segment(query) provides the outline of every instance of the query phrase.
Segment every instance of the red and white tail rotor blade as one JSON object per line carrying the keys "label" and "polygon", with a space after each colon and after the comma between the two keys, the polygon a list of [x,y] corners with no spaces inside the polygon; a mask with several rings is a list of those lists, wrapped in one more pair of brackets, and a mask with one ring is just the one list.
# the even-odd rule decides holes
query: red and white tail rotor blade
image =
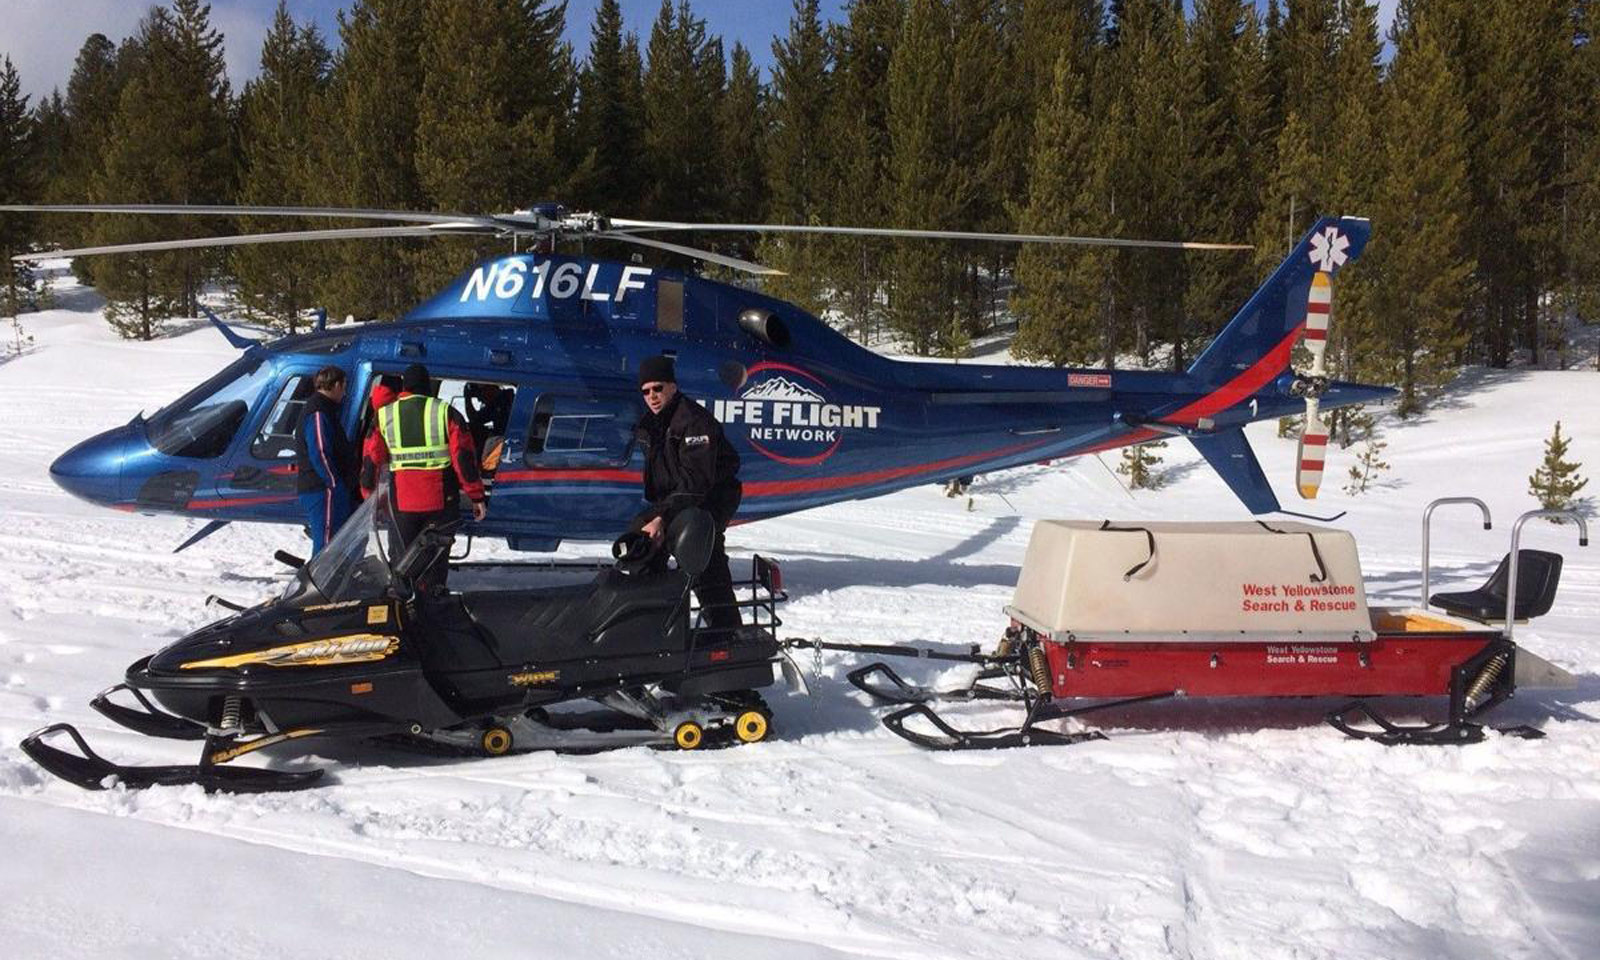
{"label": "red and white tail rotor blade", "polygon": [[1315,499],[1320,488],[1325,465],[1328,429],[1319,415],[1319,395],[1326,380],[1325,354],[1332,311],[1332,285],[1328,273],[1318,270],[1309,289],[1303,342],[1312,355],[1312,365],[1309,372],[1312,388],[1307,394],[1305,423],[1302,428],[1297,456],[1297,487],[1303,499]]}

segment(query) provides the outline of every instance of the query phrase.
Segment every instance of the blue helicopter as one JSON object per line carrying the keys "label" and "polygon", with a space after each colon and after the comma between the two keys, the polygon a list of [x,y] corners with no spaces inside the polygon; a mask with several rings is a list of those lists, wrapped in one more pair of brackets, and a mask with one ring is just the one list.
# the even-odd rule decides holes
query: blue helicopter
{"label": "blue helicopter", "polygon": [[[60,487],[88,501],[129,512],[177,514],[211,521],[179,550],[233,521],[302,524],[294,493],[293,429],[317,369],[338,364],[350,378],[342,425],[352,437],[370,430],[373,414],[366,399],[375,384],[419,360],[497,452],[488,517],[464,529],[526,551],[551,551],[563,540],[610,540],[642,508],[641,463],[633,428],[642,408],[633,373],[646,355],[673,355],[681,389],[710,407],[741,455],[744,497],[736,523],[765,519],[834,502],[884,495],[905,488],[1178,436],[1188,438],[1253,515],[1283,511],[1242,429],[1249,422],[1306,414],[1296,469],[1300,494],[1316,496],[1328,433],[1319,410],[1385,399],[1393,390],[1328,380],[1322,363],[1335,274],[1363,251],[1371,228],[1365,219],[1326,217],[1317,223],[1184,373],[894,361],[867,350],[793,304],[680,270],[552,253],[560,240],[599,238],[673,252],[757,275],[776,273],[758,263],[640,235],[676,231],[787,232],[1204,249],[1246,249],[1226,244],[861,228],[682,223],[613,219],[549,205],[505,215],[231,206],[0,206],[9,211],[328,217],[397,221],[403,224],[118,245],[23,255],[22,259],[320,239],[477,234],[536,239],[535,251],[483,260],[395,323],[340,325],[263,343],[210,318],[240,353],[231,364],[162,409],[79,443],[52,463],[51,477]],[[1304,374],[1291,369],[1292,351],[1303,341],[1314,362]]]}

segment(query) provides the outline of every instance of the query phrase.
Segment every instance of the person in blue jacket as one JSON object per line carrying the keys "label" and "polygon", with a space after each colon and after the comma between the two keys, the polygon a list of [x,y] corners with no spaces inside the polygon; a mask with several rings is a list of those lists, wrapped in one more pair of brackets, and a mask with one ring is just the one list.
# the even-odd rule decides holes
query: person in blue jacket
{"label": "person in blue jacket", "polygon": [[312,542],[312,555],[319,553],[351,513],[353,500],[355,457],[351,444],[340,426],[339,410],[346,392],[346,374],[338,366],[327,366],[314,376],[314,391],[304,404],[296,431],[297,481],[298,499],[305,513]]}

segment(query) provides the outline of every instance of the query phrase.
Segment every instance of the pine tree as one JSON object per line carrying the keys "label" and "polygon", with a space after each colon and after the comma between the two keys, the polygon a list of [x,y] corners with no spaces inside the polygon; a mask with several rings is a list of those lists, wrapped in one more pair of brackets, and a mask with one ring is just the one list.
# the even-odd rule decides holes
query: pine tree
{"label": "pine tree", "polygon": [[[49,203],[82,203],[90,201],[101,166],[112,123],[131,62],[136,56],[136,38],[130,38],[121,50],[102,34],[94,33],[87,38],[79,51],[68,84],[65,104],[68,125],[61,169],[47,186],[45,197]],[[88,245],[93,222],[83,216],[53,219],[49,228],[52,237],[68,248]],[[89,258],[74,260],[73,271],[82,283],[91,283]]]}
{"label": "pine tree", "polygon": [[1537,359],[1541,296],[1555,270],[1560,221],[1558,179],[1564,143],[1559,131],[1564,104],[1560,88],[1561,65],[1573,50],[1568,0],[1438,0],[1431,4],[1410,4],[1433,16],[1461,82],[1469,120],[1467,143],[1473,216],[1467,228],[1477,272],[1468,309],[1474,352],[1496,366],[1508,365],[1519,348],[1528,347]]}
{"label": "pine tree", "polygon": [[[9,56],[0,56],[0,204],[37,203],[40,184],[37,165],[34,120],[28,109],[28,97],[21,93],[20,76]],[[11,256],[28,251],[33,247],[37,229],[36,218],[24,214],[0,213],[0,315],[15,316],[33,305],[39,287],[35,272],[29,265],[10,260]]]}
{"label": "pine tree", "polygon": [[[92,186],[96,202],[221,204],[232,198],[235,163],[229,111],[230,91],[223,67],[221,37],[210,25],[209,7],[194,0],[176,0],[171,10],[154,7],[141,23],[126,83],[122,88],[102,166]],[[151,339],[169,314],[196,315],[199,287],[217,268],[222,256],[218,252],[181,250],[167,253],[97,258],[90,266],[94,283],[108,299],[107,318],[124,336]],[[92,240],[102,244],[202,235],[217,231],[220,225],[198,217],[134,218],[105,215],[95,217]]]}
{"label": "pine tree", "polygon": [[645,202],[651,216],[672,220],[698,220],[715,207],[717,152],[706,147],[703,130],[714,120],[723,91],[711,88],[711,62],[722,58],[720,41],[714,44],[708,39],[705,22],[694,15],[688,0],[681,0],[675,9],[670,0],[663,0],[648,43],[648,60],[644,77],[644,151],[651,177]]}
{"label": "pine tree", "polygon": [[[766,158],[769,213],[775,222],[800,225],[820,223],[824,214],[830,174],[829,140],[817,135],[826,122],[831,82],[829,56],[819,12],[818,0],[795,0],[787,36],[774,41]],[[813,313],[822,313],[823,242],[792,235],[775,237],[763,244],[763,260],[789,274],[771,281],[766,287],[771,294],[790,300]]]}
{"label": "pine tree", "polygon": [[[290,17],[285,0],[280,0],[261,52],[261,75],[245,87],[240,105],[242,167],[238,202],[247,205],[310,205],[316,171],[307,152],[326,85],[331,56],[315,25],[298,26]],[[327,252],[312,244],[236,247],[231,257],[237,297],[249,315],[294,333],[301,312],[311,306],[310,296],[322,278]],[[311,228],[310,222],[241,218],[241,229],[246,232]]]}
{"label": "pine tree", "polygon": [[[1187,233],[1199,239],[1226,240],[1246,235],[1259,214],[1255,185],[1248,180],[1249,154],[1257,148],[1253,138],[1259,133],[1262,111],[1261,68],[1254,15],[1244,0],[1200,0],[1195,6],[1189,41],[1194,79],[1185,122],[1184,165],[1188,199],[1185,222]],[[1248,256],[1206,253],[1185,257],[1186,285],[1183,304],[1187,315],[1195,319],[1197,334],[1214,330],[1243,303],[1258,279]]]}
{"label": "pine tree", "polygon": [[[1569,108],[1566,117],[1566,171],[1561,180],[1566,185],[1562,191],[1565,265],[1564,301],[1570,313],[1589,318],[1600,316],[1600,2],[1584,0],[1576,17],[1574,50],[1568,66],[1567,91],[1562,98]],[[1596,352],[1596,365],[1600,369],[1600,351]]]}
{"label": "pine tree", "polygon": [[[910,0],[888,76],[891,156],[888,168],[893,226],[916,229],[952,229],[955,209],[952,199],[951,141],[946,96],[950,68],[952,39],[947,7],[939,0]],[[949,251],[926,241],[898,241],[889,260],[891,283],[890,321],[916,354],[927,355],[937,350],[951,356],[963,350],[966,339],[953,304]]]}
{"label": "pine tree", "polygon": [[[423,22],[422,85],[417,114],[416,163],[419,184],[431,209],[477,212],[514,210],[535,197],[561,194],[569,171],[561,150],[566,121],[564,105],[549,95],[530,97],[528,83],[561,84],[560,71],[530,79],[527,64],[556,62],[564,54],[560,42],[564,4],[545,9],[543,0],[427,0]],[[423,292],[440,287],[472,261],[503,245],[494,241],[444,240],[425,247],[419,255],[416,281]]]}
{"label": "pine tree", "polygon": [[1567,454],[1571,437],[1562,437],[1560,421],[1556,421],[1552,436],[1545,442],[1544,456],[1540,466],[1529,478],[1529,491],[1540,503],[1543,510],[1566,510],[1572,508],[1575,496],[1586,486],[1588,480],[1577,473],[1582,464],[1564,460]]}
{"label": "pine tree", "polygon": [[1376,356],[1386,358],[1401,397],[1396,410],[1405,417],[1419,410],[1427,392],[1452,377],[1463,337],[1461,314],[1471,269],[1465,216],[1472,210],[1468,197],[1467,118],[1458,80],[1430,20],[1414,16],[1395,37],[1397,52],[1391,63],[1383,128],[1384,168],[1374,226],[1388,241],[1372,250],[1363,267],[1374,271],[1374,314],[1384,320],[1376,332]]}
{"label": "pine tree", "polygon": [[[416,171],[417,106],[422,83],[420,30],[425,0],[360,0],[339,16],[340,44],[312,151],[318,175],[314,182],[317,206],[421,210],[427,204]],[[416,257],[420,242],[407,240],[362,240],[321,245],[329,261],[318,297],[333,315],[394,319],[417,302]]]}
{"label": "pine tree", "polygon": [[575,136],[585,152],[582,181],[575,185],[575,197],[589,209],[613,210],[636,216],[643,212],[643,169],[637,159],[643,143],[642,82],[636,37],[623,31],[623,19],[619,0],[600,0],[592,27],[588,60],[580,74]]}
{"label": "pine tree", "polygon": [[1133,489],[1157,489],[1164,485],[1166,479],[1163,472],[1157,469],[1163,461],[1162,457],[1154,451],[1166,448],[1166,441],[1159,440],[1125,447],[1122,451],[1122,462],[1116,471],[1128,477],[1128,486]]}
{"label": "pine tree", "polygon": [[[1185,40],[1182,13],[1164,0],[1128,0],[1120,33],[1121,41],[1114,58],[1116,107],[1125,118],[1111,136],[1116,139],[1117,214],[1128,236],[1158,238],[1185,235],[1184,211],[1191,199],[1184,179],[1186,122],[1192,113],[1194,94],[1192,60]],[[1193,332],[1182,303],[1186,279],[1184,260],[1170,251],[1125,250],[1119,259],[1119,284],[1126,293],[1122,309],[1123,321],[1133,331],[1134,347],[1147,365],[1158,342],[1172,344],[1171,364],[1175,370],[1185,365],[1187,340]]]}
{"label": "pine tree", "polygon": [[[1336,93],[1330,123],[1331,135],[1327,140],[1325,213],[1367,217],[1377,200],[1377,189],[1382,176],[1379,121],[1381,102],[1377,6],[1367,0],[1339,0],[1337,15]],[[1348,379],[1375,375],[1382,370],[1372,353],[1378,341],[1376,330],[1379,321],[1371,308],[1376,273],[1360,269],[1341,274],[1335,294],[1337,321],[1330,330],[1328,356],[1333,372]],[[1335,413],[1335,431],[1344,431],[1344,414]],[[1372,239],[1378,246],[1394,239],[1386,233]]]}
{"label": "pine tree", "polygon": [[[1076,231],[1108,235],[1118,232],[1101,197],[1108,187],[1105,152],[1098,148],[1099,135],[1091,119],[1087,81],[1069,44],[1057,59],[1051,93],[1035,122],[1028,185],[1028,205],[1018,213],[1019,229],[1024,233],[1063,234]],[[1089,363],[1108,354],[1103,338],[1112,292],[1114,254],[1101,247],[1066,247],[1040,244],[1027,246],[1018,253],[1017,280],[1020,290],[1011,303],[1019,323],[1014,349],[1022,356],[1044,359],[1059,365]]]}
{"label": "pine tree", "polygon": [[1337,49],[1337,0],[1285,0],[1282,41],[1284,97],[1284,115],[1294,111],[1316,134],[1328,130],[1332,118]]}
{"label": "pine tree", "polygon": [[[828,223],[850,226],[882,226],[889,222],[887,171],[889,148],[888,113],[888,72],[904,8],[903,0],[852,0],[845,23],[834,31],[835,69],[824,138],[831,144],[825,218]],[[871,237],[836,238],[820,246],[827,289],[832,293],[830,307],[840,313],[863,343],[868,342],[881,326],[883,310],[883,277],[888,245]]]}
{"label": "pine tree", "polygon": [[[1364,493],[1391,464],[1381,458],[1388,444],[1379,435],[1376,416],[1357,407],[1348,409],[1345,419],[1346,433],[1365,445],[1356,457],[1355,463],[1349,468],[1347,481],[1343,488],[1346,493],[1353,496]],[[1347,448],[1350,443],[1342,443]]]}
{"label": "pine tree", "polygon": [[765,143],[764,95],[759,70],[754,64],[749,51],[740,44],[735,43],[730,59],[727,89],[717,116],[717,127],[720,151],[720,181],[722,186],[717,215],[733,222],[759,222],[763,216],[766,174],[764,163]]}

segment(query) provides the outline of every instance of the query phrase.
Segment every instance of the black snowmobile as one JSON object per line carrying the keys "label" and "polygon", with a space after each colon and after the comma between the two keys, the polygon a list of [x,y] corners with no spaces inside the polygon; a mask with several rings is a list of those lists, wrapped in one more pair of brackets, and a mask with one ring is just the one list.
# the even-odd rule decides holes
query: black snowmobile
{"label": "black snowmobile", "polygon": [[[777,564],[756,556],[751,579],[737,584],[747,625],[735,631],[697,627],[690,589],[710,558],[715,530],[707,513],[693,509],[677,515],[658,549],[637,533],[617,541],[615,562],[579,584],[451,593],[417,586],[446,557],[452,538],[445,532],[427,530],[402,553],[396,549],[388,497],[381,492],[363,504],[320,555],[301,565],[283,595],[204,627],[127,668],[126,681],[96,696],[91,705],[115,722],[149,736],[204,742],[196,766],[122,766],[103,759],[68,723],[42,728],[21,741],[22,749],[49,772],[87,789],[197,783],[208,789],[254,793],[312,786],[324,771],[223,766],[261,748],[312,738],[397,738],[494,756],[515,750],[646,742],[683,749],[764,740],[771,730],[771,712],[757,691],[774,683],[774,665],[785,662],[776,635],[775,603],[785,599]],[[585,698],[602,704],[605,721],[549,706]],[[82,752],[75,754],[45,742],[62,735]]]}

